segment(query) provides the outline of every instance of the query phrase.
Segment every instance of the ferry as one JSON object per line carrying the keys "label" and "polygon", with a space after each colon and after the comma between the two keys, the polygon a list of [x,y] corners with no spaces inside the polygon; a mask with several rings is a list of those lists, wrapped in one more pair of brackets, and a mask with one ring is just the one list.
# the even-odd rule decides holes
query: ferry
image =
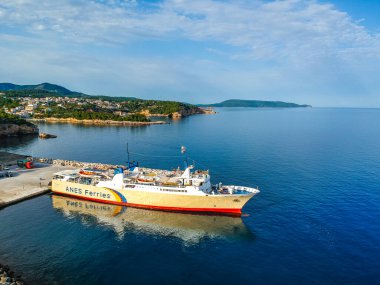
{"label": "ferry", "polygon": [[185,170],[178,169],[173,171],[143,168],[139,167],[137,163],[128,163],[128,168],[116,168],[113,172],[88,169],[64,170],[54,174],[51,184],[51,189],[55,193],[98,202],[149,209],[184,212],[216,213],[241,216],[244,205],[255,195],[260,192],[258,188],[232,185],[212,184],[209,171],[195,170],[192,165],[186,166]]}

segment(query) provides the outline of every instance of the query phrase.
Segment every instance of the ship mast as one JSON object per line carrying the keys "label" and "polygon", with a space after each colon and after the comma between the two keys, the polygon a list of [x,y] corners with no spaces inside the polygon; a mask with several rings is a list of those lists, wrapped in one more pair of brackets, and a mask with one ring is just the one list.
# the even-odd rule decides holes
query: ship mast
{"label": "ship mast", "polygon": [[128,163],[128,167],[130,167],[130,160],[129,145],[127,141],[127,153]]}
{"label": "ship mast", "polygon": [[138,162],[134,161],[130,162],[130,155],[129,148],[129,144],[127,141],[127,157],[128,161],[127,162],[128,166],[127,164],[128,169],[132,169],[132,170],[136,167],[138,167]]}
{"label": "ship mast", "polygon": [[188,159],[187,154],[185,157],[186,150],[187,150],[185,146],[181,146],[181,154],[183,154],[184,158],[185,170],[188,166]]}

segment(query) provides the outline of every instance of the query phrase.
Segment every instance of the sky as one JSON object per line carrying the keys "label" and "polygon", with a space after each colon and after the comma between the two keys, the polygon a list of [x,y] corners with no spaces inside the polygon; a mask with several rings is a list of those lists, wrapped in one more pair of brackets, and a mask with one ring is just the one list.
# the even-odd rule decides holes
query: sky
{"label": "sky", "polygon": [[380,0],[230,0],[174,0],[152,1],[114,0],[0,0],[0,81],[21,84],[55,83],[69,89],[93,95],[130,96],[148,99],[173,100],[192,103],[212,103],[230,99],[276,100],[309,104],[318,107],[380,107]]}

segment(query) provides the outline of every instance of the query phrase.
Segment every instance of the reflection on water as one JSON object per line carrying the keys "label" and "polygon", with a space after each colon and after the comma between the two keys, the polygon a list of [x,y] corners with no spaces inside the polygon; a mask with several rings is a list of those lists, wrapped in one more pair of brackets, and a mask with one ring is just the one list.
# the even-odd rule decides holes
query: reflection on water
{"label": "reflection on water", "polygon": [[123,239],[126,232],[131,231],[137,231],[146,234],[165,236],[171,236],[179,238],[186,243],[196,243],[200,241],[204,238],[237,239],[253,239],[255,235],[246,227],[241,218],[237,217],[202,215],[187,214],[148,210],[87,201],[55,195],[52,195],[52,203],[54,208],[62,212],[65,217],[70,218],[80,217],[82,222],[87,225],[96,225],[113,228],[119,239]]}
{"label": "reflection on water", "polygon": [[34,135],[25,135],[21,136],[7,137],[2,137],[0,140],[0,148],[15,147],[22,146],[26,145],[34,140],[38,140],[38,136]]}

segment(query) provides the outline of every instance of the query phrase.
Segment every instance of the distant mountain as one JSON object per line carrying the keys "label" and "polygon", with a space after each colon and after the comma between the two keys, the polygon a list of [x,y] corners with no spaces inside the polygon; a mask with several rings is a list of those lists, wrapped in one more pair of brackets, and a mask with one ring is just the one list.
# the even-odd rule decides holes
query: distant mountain
{"label": "distant mountain", "polygon": [[196,106],[205,107],[252,107],[261,108],[265,107],[274,108],[287,108],[308,107],[312,107],[309,105],[305,105],[307,104],[300,105],[298,104],[279,101],[271,101],[249,100],[231,99],[219,103],[198,105]]}
{"label": "distant mountain", "polygon": [[39,90],[51,92],[66,96],[73,96],[84,95],[84,94],[77,92],[72,91],[65,88],[61,86],[49,83],[43,83],[35,85],[18,85],[10,83],[0,83],[0,91],[9,91],[30,90]]}
{"label": "distant mountain", "polygon": [[60,96],[69,97],[79,98],[80,97],[84,98],[99,99],[115,101],[138,100],[134,97],[116,97],[101,95],[88,95],[80,92],[72,91],[64,87],[55,84],[47,83],[43,83],[35,85],[20,85],[9,83],[0,83],[0,91],[6,91],[11,92],[14,96],[25,97],[29,96],[34,97]]}

